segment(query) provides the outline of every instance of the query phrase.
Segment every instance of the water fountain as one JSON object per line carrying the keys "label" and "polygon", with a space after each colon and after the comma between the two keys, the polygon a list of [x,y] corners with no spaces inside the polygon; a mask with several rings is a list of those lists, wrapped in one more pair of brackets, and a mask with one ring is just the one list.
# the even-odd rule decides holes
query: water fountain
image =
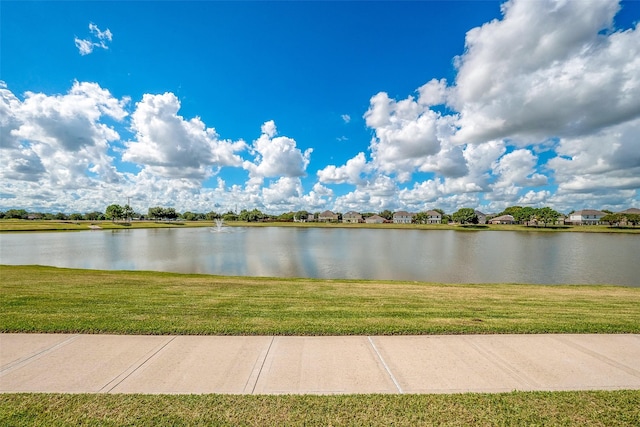
{"label": "water fountain", "polygon": [[220,232],[222,231],[223,221],[223,219],[221,218],[216,218],[215,220],[216,226],[215,231]]}

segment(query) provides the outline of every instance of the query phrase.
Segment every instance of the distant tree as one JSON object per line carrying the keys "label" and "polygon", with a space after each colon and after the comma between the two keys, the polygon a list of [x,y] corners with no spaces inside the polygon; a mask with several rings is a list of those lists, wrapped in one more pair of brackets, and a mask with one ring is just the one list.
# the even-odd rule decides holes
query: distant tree
{"label": "distant tree", "polygon": [[412,219],[412,223],[421,224],[426,224],[428,221],[428,214],[425,212],[419,212],[414,215]]}
{"label": "distant tree", "polygon": [[517,206],[512,206],[505,208],[502,212],[498,214],[498,216],[507,215],[509,215],[514,216],[514,220],[517,214],[522,208],[522,206],[519,206],[515,205]]}
{"label": "distant tree", "polygon": [[470,208],[461,208],[452,215],[452,220],[461,224],[465,224],[469,223],[476,224],[478,223],[478,217],[474,209]]}
{"label": "distant tree", "polygon": [[392,220],[393,218],[393,212],[387,209],[388,210],[384,210],[378,214],[378,215],[387,220]]}
{"label": "distant tree", "polygon": [[610,226],[614,226],[619,227],[620,223],[624,217],[623,215],[614,213],[610,213],[602,217],[600,221],[609,223]]}
{"label": "distant tree", "polygon": [[211,211],[205,215],[206,219],[211,221],[216,219],[221,218],[221,215],[219,213],[212,211]]}
{"label": "distant tree", "polygon": [[115,222],[116,221],[124,216],[124,211],[123,207],[117,204],[114,204],[110,205],[106,208],[105,213],[106,218],[111,220]]}
{"label": "distant tree", "polygon": [[127,204],[123,208],[123,218],[129,221],[134,217],[135,213],[131,206]]}
{"label": "distant tree", "polygon": [[527,223],[532,220],[536,212],[536,209],[529,207],[516,206],[512,206],[507,208],[496,216],[509,215],[514,216],[514,221],[522,224]]}
{"label": "distant tree", "polygon": [[237,215],[232,211],[228,211],[228,212],[222,215],[223,220],[226,221],[234,221],[238,220],[238,215]]}
{"label": "distant tree", "polygon": [[294,219],[305,221],[309,218],[308,217],[309,213],[305,210],[300,210],[302,211],[297,211],[294,216],[296,218]]}
{"label": "distant tree", "polygon": [[[243,209],[238,216],[238,221],[255,222],[260,221],[265,218],[266,215],[261,212],[260,210],[256,209],[249,211],[245,209]],[[291,214],[292,218],[293,214]]]}
{"label": "distant tree", "polygon": [[22,209],[10,209],[5,212],[5,218],[8,219],[27,219],[28,217],[28,213],[26,210]]}
{"label": "distant tree", "polygon": [[82,214],[80,213],[73,213],[69,215],[69,219],[74,221],[83,220],[84,218]]}
{"label": "distant tree", "polygon": [[165,208],[163,214],[164,214],[163,217],[170,220],[174,220],[178,218],[180,214],[174,209],[176,208]]}
{"label": "distant tree", "polygon": [[187,212],[182,213],[181,218],[188,221],[192,221],[196,220],[197,216],[193,213],[189,211],[185,211]]}
{"label": "distant tree", "polygon": [[55,219],[58,220],[67,220],[68,218],[69,217],[65,214],[61,212],[59,212],[55,215]]}
{"label": "distant tree", "polygon": [[149,207],[148,210],[148,218],[156,220],[161,219],[164,217],[164,208],[157,206],[155,207]]}
{"label": "distant tree", "polygon": [[628,223],[630,223],[634,226],[638,225],[640,222],[640,214],[625,214],[626,218]]}
{"label": "distant tree", "polygon": [[514,216],[514,220],[518,223],[523,224],[530,222],[536,215],[537,211],[535,208],[529,207],[523,207],[518,210]]}
{"label": "distant tree", "polygon": [[560,213],[554,210],[549,207],[544,207],[539,209],[535,210],[535,216],[539,221],[544,222],[545,228],[547,224],[555,224],[555,223],[561,215]]}
{"label": "distant tree", "polygon": [[452,221],[452,215],[447,214],[441,209],[433,209],[438,212],[442,215],[442,218],[441,223],[443,224],[447,224]]}
{"label": "distant tree", "polygon": [[90,212],[85,214],[84,217],[85,220],[95,221],[104,219],[104,214],[100,212],[96,211],[92,212]]}
{"label": "distant tree", "polygon": [[294,218],[295,213],[293,212],[285,212],[287,213],[283,213],[277,216],[276,219],[281,222],[291,222],[295,219]]}

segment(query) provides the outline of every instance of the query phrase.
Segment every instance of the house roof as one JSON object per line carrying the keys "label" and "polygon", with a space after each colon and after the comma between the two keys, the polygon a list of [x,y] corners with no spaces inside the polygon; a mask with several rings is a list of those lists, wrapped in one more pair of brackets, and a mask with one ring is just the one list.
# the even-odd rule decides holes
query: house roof
{"label": "house roof", "polygon": [[335,215],[332,211],[326,210],[328,211],[325,211],[319,214],[319,216],[333,216]]}
{"label": "house roof", "polygon": [[404,211],[398,211],[393,214],[394,218],[396,216],[414,216],[415,214]]}
{"label": "house roof", "polygon": [[485,216],[487,215],[478,210],[474,210],[474,213],[479,216]]}
{"label": "house roof", "polygon": [[492,218],[491,219],[490,221],[514,221],[514,217],[511,215],[508,214],[504,215]]}
{"label": "house roof", "polygon": [[380,220],[384,221],[386,219],[378,215],[372,215],[372,216],[365,218],[368,220]]}
{"label": "house roof", "polygon": [[630,208],[623,211],[617,213],[624,214],[640,214],[640,209],[636,208]]}
{"label": "house roof", "polygon": [[350,211],[342,215],[345,216],[351,216],[354,215],[352,216],[362,215],[359,213],[354,211]]}
{"label": "house roof", "polygon": [[426,211],[427,215],[432,216],[441,216],[440,212],[432,210]]}
{"label": "house roof", "polygon": [[606,215],[606,213],[598,210],[586,209],[584,210],[582,210],[574,212],[572,215],[598,215],[602,216]]}

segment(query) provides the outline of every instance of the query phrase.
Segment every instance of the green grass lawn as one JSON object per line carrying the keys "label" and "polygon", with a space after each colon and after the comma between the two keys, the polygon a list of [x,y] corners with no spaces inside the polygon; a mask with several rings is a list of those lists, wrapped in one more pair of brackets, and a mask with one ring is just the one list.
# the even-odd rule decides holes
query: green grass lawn
{"label": "green grass lawn", "polygon": [[91,426],[179,426],[183,425],[252,426],[420,426],[428,425],[459,426],[640,426],[640,391],[579,391],[575,392],[519,392],[496,394],[424,395],[257,396],[209,395],[104,395],[22,394],[0,395],[0,424],[8,426]]}
{"label": "green grass lawn", "polygon": [[[0,266],[0,332],[67,332],[137,334],[265,334],[294,335],[528,333],[640,333],[640,289],[614,286],[551,286],[508,284],[463,285],[404,282],[356,281],[227,277],[146,272],[118,272],[64,269],[33,266]],[[118,395],[96,394],[0,394],[0,426],[129,425],[325,426],[350,425],[408,426],[425,425],[476,426],[519,425],[640,426],[640,390],[615,391],[519,392],[496,394],[299,396],[231,395]]]}
{"label": "green grass lawn", "polygon": [[229,277],[165,273],[80,270],[33,266],[0,266],[0,332],[40,332],[145,334],[276,335],[341,335],[539,333],[640,333],[640,288],[613,286],[573,286],[506,284],[438,284],[407,282]]}
{"label": "green grass lawn", "polygon": [[133,221],[129,223],[120,221],[119,222],[105,221],[78,221],[38,220],[0,220],[0,232],[7,232],[47,231],[85,231],[89,230],[93,227],[110,230],[115,229],[159,228],[173,228],[189,226],[198,226],[202,227],[211,226],[215,226],[215,222],[193,222],[171,221],[164,222],[160,221]]}

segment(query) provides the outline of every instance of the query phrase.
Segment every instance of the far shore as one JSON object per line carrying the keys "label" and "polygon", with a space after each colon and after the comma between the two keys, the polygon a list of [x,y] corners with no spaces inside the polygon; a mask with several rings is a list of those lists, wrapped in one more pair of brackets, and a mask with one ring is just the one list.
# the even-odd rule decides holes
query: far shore
{"label": "far shore", "polygon": [[[602,225],[571,226],[567,225],[531,226],[515,224],[396,224],[391,223],[377,224],[371,224],[361,223],[357,224],[343,223],[313,222],[280,222],[274,221],[262,222],[225,221],[223,226],[234,227],[287,227],[342,228],[394,229],[431,230],[480,231],[510,231],[533,232],[568,232],[625,233],[640,234],[640,227],[621,227]],[[161,228],[216,227],[215,221],[166,221],[144,220],[121,221],[51,220],[28,220],[2,219],[0,223],[0,232],[49,231],[115,230],[122,229]]]}

